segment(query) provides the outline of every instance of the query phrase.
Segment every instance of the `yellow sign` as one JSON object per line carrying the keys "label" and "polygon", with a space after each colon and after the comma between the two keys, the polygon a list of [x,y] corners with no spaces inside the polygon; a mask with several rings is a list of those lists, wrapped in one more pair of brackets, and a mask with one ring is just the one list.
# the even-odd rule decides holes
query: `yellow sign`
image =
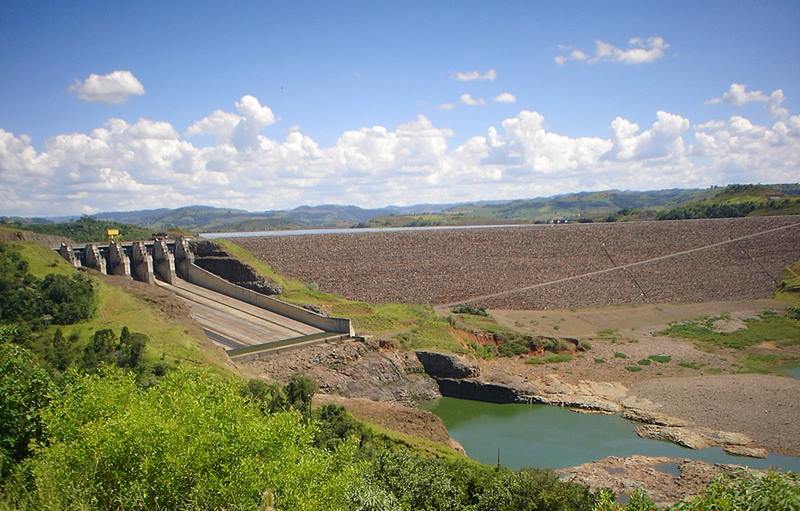
{"label": "yellow sign", "polygon": [[110,238],[115,238],[115,237],[119,236],[119,230],[117,229],[107,229],[107,236]]}

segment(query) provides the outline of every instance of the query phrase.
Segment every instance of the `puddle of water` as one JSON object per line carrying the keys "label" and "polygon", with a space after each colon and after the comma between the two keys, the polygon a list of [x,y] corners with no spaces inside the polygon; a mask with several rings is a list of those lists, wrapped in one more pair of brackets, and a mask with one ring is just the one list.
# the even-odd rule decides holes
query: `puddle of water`
{"label": "puddle of water", "polygon": [[559,407],[543,405],[508,404],[504,405],[451,398],[443,398],[429,404],[428,409],[443,419],[451,436],[461,443],[470,457],[488,464],[496,464],[499,450],[501,464],[511,468],[535,467],[560,468],[578,465],[609,456],[623,456],[638,455],[692,458],[714,463],[738,464],[755,468],[775,468],[800,471],[800,458],[775,454],[766,459],[757,459],[730,455],[718,448],[692,450],[669,442],[640,438],[634,432],[635,424],[616,415],[580,414]]}
{"label": "puddle of water", "polygon": [[662,472],[670,475],[676,478],[680,478],[681,476],[679,465],[676,463],[661,463],[656,466],[656,469]]}

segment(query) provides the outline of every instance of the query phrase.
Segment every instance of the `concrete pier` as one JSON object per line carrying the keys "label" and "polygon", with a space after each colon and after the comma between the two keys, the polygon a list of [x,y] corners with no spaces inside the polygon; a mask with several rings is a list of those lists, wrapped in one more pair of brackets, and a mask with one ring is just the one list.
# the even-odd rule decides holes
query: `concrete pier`
{"label": "concrete pier", "polygon": [[135,280],[151,284],[155,284],[153,257],[149,254],[146,245],[142,241],[134,242],[131,248],[131,259],[132,275]]}
{"label": "concrete pier", "polygon": [[59,254],[66,260],[75,268],[80,268],[82,265],[80,260],[72,248],[72,247],[62,242],[58,250]]}
{"label": "concrete pier", "polygon": [[193,252],[192,252],[187,239],[183,237],[176,239],[174,252],[175,254],[175,263],[178,276],[184,279],[189,279],[190,268],[193,264],[194,258]]}
{"label": "concrete pier", "polygon": [[121,245],[113,241],[108,244],[108,274],[131,277],[131,266],[130,259]]}
{"label": "concrete pier", "polygon": [[161,239],[157,239],[153,245],[153,258],[155,269],[155,274],[164,281],[174,285],[177,277],[176,273],[175,258],[171,252],[166,242]]}
{"label": "concrete pier", "polygon": [[108,274],[107,269],[106,259],[96,244],[87,244],[84,249],[84,264],[86,267],[93,268],[104,274]]}

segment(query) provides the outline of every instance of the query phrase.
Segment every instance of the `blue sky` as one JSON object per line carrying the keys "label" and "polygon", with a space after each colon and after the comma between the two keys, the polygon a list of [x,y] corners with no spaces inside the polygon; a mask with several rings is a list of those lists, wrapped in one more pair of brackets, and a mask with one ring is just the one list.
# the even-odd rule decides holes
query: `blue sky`
{"label": "blue sky", "polygon": [[[169,194],[175,206],[196,203],[257,209],[334,202],[373,206],[395,203],[523,197],[587,189],[685,187],[743,181],[796,181],[800,173],[798,99],[800,95],[800,3],[796,2],[551,2],[283,2],[279,3],[5,2],[0,17],[0,78],[0,196],[5,214],[66,214],[161,205],[151,196]],[[117,70],[129,73],[143,88],[114,103],[77,88],[92,74],[104,76]],[[230,113],[228,131],[211,133],[190,126],[217,110]],[[257,100],[256,121],[234,105],[248,94]],[[494,79],[461,81],[454,74],[491,71]],[[610,126],[617,117],[638,126],[615,134]],[[92,131],[109,125],[109,119],[123,120],[109,135]],[[232,135],[238,121],[248,130],[248,137]],[[501,93],[512,94],[514,103],[492,101]],[[480,104],[470,106],[458,100],[464,93]],[[659,110],[672,116],[658,124]],[[726,97],[734,83],[744,87]],[[580,56],[559,64],[556,57]],[[610,52],[600,57],[600,43]]]}

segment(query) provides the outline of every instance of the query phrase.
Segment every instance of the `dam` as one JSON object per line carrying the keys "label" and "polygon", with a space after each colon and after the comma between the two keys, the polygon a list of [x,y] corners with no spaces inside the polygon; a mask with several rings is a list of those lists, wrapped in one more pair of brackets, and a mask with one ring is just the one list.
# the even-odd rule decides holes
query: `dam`
{"label": "dam", "polygon": [[201,326],[210,340],[225,349],[231,359],[244,360],[304,346],[347,339],[356,336],[351,319],[330,317],[315,311],[282,301],[274,297],[223,278],[228,276],[215,267],[213,272],[196,264],[197,243],[187,237],[161,238],[145,241],[122,242],[111,239],[108,243],[62,244],[54,249],[75,268],[90,268],[104,274],[124,277],[166,289],[190,305],[192,316]]}

